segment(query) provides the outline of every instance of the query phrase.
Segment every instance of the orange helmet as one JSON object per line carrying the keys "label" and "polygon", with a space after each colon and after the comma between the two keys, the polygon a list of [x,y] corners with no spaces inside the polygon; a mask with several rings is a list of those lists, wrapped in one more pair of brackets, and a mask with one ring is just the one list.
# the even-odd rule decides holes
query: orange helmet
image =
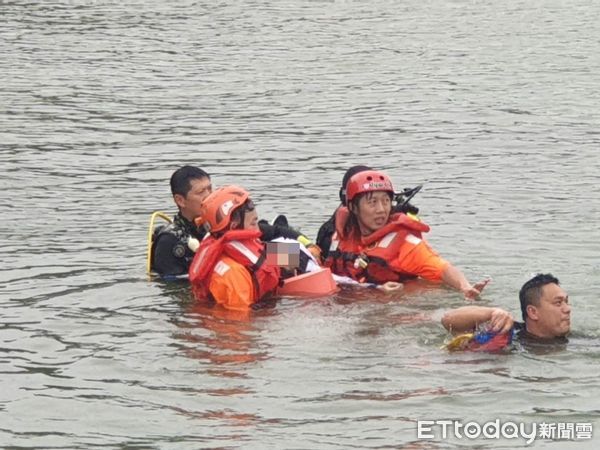
{"label": "orange helmet", "polygon": [[231,217],[233,212],[247,201],[249,197],[249,193],[244,189],[238,186],[232,185],[219,188],[214,191],[202,202],[201,209],[201,216],[195,219],[195,223],[199,226],[203,225],[209,232],[218,232],[227,228],[231,221]]}
{"label": "orange helmet", "polygon": [[367,192],[382,191],[390,192],[393,196],[394,193],[394,189],[391,181],[387,175],[382,172],[373,170],[360,172],[352,176],[348,182],[346,192],[347,202],[351,202],[356,195]]}

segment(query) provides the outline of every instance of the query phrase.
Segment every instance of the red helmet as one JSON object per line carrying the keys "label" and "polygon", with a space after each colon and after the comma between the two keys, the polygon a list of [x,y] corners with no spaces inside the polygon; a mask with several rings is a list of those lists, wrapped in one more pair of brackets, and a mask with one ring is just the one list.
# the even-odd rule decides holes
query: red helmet
{"label": "red helmet", "polygon": [[201,216],[195,219],[195,223],[199,226],[203,225],[209,232],[218,232],[227,228],[231,221],[231,216],[233,212],[247,201],[249,197],[249,193],[244,189],[238,186],[232,185],[219,188],[214,191],[202,202],[201,209]]}
{"label": "red helmet", "polygon": [[367,192],[382,191],[387,191],[394,195],[394,189],[391,181],[387,175],[382,172],[373,170],[360,172],[352,176],[348,182],[346,192],[347,202],[351,202],[356,195]]}

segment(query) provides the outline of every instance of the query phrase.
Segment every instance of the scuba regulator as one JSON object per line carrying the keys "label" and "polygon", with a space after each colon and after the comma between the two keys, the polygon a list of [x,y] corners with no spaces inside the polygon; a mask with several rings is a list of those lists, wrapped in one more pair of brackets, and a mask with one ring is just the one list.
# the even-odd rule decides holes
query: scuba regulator
{"label": "scuba regulator", "polygon": [[413,188],[405,188],[402,192],[394,193],[393,199],[397,203],[393,208],[393,213],[402,213],[406,214],[417,215],[419,211],[419,208],[411,204],[410,200],[422,189],[423,185],[419,185]]}

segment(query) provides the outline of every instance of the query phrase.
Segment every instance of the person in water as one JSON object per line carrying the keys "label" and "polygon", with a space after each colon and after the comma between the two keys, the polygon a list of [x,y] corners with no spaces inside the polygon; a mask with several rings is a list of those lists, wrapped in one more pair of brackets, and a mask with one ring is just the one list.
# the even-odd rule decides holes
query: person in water
{"label": "person in water", "polygon": [[515,322],[512,315],[507,311],[497,307],[467,306],[459,308],[446,312],[441,320],[444,327],[452,333],[457,334],[474,331],[481,325],[485,325],[487,330],[497,334],[512,332],[515,338],[540,343],[565,343],[570,330],[570,318],[571,308],[568,295],[561,287],[558,279],[551,274],[538,274],[523,285],[519,293],[520,306],[523,322]]}
{"label": "person in water", "polygon": [[336,214],[339,208],[346,205],[346,189],[348,181],[352,176],[363,171],[372,170],[370,167],[362,165],[357,165],[349,168],[345,173],[342,180],[342,185],[339,191],[340,204],[329,219],[324,223],[320,227],[317,234],[316,244],[321,250],[321,255],[323,259],[327,258],[331,244],[332,237],[335,232],[335,220]]}
{"label": "person in water", "polygon": [[[194,295],[198,299],[210,299],[229,309],[245,310],[267,298],[274,293],[282,278],[287,275],[295,275],[295,273],[284,273],[276,258],[271,258],[267,250],[267,244],[262,240],[263,234],[259,228],[258,215],[254,204],[248,192],[239,186],[232,185],[218,188],[206,198],[202,204],[200,214],[195,223],[202,226],[210,233],[202,242],[190,266],[189,277]],[[298,254],[297,267],[304,271],[309,263],[318,268],[317,264],[306,250],[303,256],[312,260],[302,262],[302,255]],[[300,252],[300,244],[296,242],[296,246]]]}
{"label": "person in water", "polygon": [[171,175],[170,182],[171,192],[178,211],[169,225],[158,227],[154,232],[151,261],[152,270],[164,276],[173,276],[187,274],[196,249],[206,233],[204,229],[200,229],[195,225],[194,220],[200,213],[200,207],[202,202],[212,191],[211,179],[208,173],[197,167],[187,165],[178,169]]}
{"label": "person in water", "polygon": [[[317,246],[321,249],[321,255],[323,259],[327,258],[333,234],[335,233],[335,219],[337,211],[340,207],[347,206],[347,201],[346,190],[349,179],[354,175],[361,172],[372,170],[372,168],[364,165],[357,165],[349,168],[345,173],[342,180],[342,184],[339,191],[340,204],[329,219],[319,227],[316,242]],[[410,212],[415,218],[418,213],[418,208],[408,202],[416,193],[420,190],[421,186],[411,189],[407,189],[402,193],[397,193],[393,196],[404,201],[398,201],[393,207],[392,213],[403,212]],[[410,198],[405,198],[404,196],[406,191],[410,192]]]}
{"label": "person in water", "polygon": [[[170,181],[171,192],[178,211],[170,225],[157,227],[154,233],[151,254],[151,267],[153,271],[164,277],[183,275],[187,274],[197,248],[206,234],[205,229],[197,227],[194,221],[200,214],[202,202],[211,194],[213,189],[210,175],[206,171],[194,166],[185,165],[176,170],[172,175]],[[278,223],[272,225],[265,221],[260,221],[259,226],[265,241],[269,241],[281,237],[297,240],[317,254],[321,251],[303,234],[288,226],[287,222],[282,215]]]}
{"label": "person in water", "polygon": [[346,206],[339,207],[336,213],[335,222],[336,230],[332,238],[325,264],[336,274],[349,277],[360,282],[383,284],[387,282],[399,283],[419,277],[436,282],[442,282],[449,286],[462,292],[467,299],[476,299],[490,280],[485,280],[472,285],[460,270],[439,256],[423,239],[423,234],[429,231],[429,226],[419,220],[402,213],[393,213],[393,204],[394,188],[388,176],[381,171],[367,170],[355,174],[348,180],[346,192]]}

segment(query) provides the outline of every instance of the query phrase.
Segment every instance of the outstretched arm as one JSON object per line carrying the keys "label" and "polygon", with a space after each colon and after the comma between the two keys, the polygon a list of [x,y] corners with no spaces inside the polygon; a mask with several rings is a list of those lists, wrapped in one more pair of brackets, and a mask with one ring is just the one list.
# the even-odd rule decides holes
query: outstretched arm
{"label": "outstretched arm", "polygon": [[461,291],[467,300],[473,300],[477,298],[490,280],[486,279],[472,286],[462,272],[457,268],[442,258],[423,240],[418,238],[415,238],[411,240],[407,240],[400,250],[398,258],[392,263],[392,267],[404,272],[413,274],[428,280],[444,283],[455,289]]}
{"label": "outstretched arm", "polygon": [[442,274],[442,281],[448,285],[462,292],[467,300],[473,300],[477,299],[487,284],[489,283],[490,279],[486,279],[479,282],[472,286],[463,273],[457,268],[451,264],[448,265]]}
{"label": "outstretched arm", "polygon": [[448,330],[454,333],[460,333],[474,330],[481,323],[489,322],[491,327],[491,331],[503,333],[510,330],[514,324],[514,320],[512,316],[509,312],[497,307],[466,306],[446,312],[441,320],[443,326]]}

